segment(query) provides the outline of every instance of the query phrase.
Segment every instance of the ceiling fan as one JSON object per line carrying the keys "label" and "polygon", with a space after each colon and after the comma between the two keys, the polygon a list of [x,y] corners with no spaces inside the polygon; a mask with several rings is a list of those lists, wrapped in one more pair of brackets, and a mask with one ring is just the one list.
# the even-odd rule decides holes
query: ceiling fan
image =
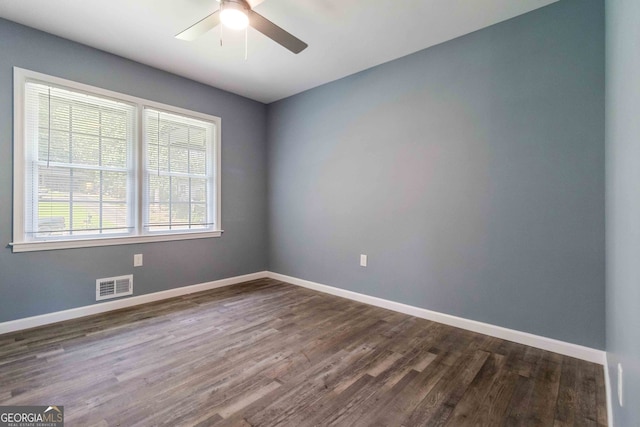
{"label": "ceiling fan", "polygon": [[[195,40],[199,36],[212,29],[221,23],[227,27],[233,29],[243,29],[250,26],[279,44],[296,54],[297,54],[309,46],[305,43],[259,14],[252,10],[252,5],[246,0],[217,0],[221,3],[219,9],[186,29],[175,36],[176,38],[189,41]],[[262,2],[253,0],[254,6]]]}

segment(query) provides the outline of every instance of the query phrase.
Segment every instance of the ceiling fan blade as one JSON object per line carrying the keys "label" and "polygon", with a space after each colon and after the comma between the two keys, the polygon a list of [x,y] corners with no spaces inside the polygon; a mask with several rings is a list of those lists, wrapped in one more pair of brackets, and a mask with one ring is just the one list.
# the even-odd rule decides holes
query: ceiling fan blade
{"label": "ceiling fan blade", "polygon": [[309,46],[307,44],[265,18],[261,15],[251,10],[249,13],[249,22],[252,27],[294,53],[297,54]]}
{"label": "ceiling fan blade", "polygon": [[183,40],[190,41],[194,40],[201,35],[214,28],[220,23],[219,9],[211,14],[194,24],[175,36],[177,38]]}
{"label": "ceiling fan blade", "polygon": [[253,9],[257,6],[265,1],[266,0],[247,0],[251,8],[252,9]]}

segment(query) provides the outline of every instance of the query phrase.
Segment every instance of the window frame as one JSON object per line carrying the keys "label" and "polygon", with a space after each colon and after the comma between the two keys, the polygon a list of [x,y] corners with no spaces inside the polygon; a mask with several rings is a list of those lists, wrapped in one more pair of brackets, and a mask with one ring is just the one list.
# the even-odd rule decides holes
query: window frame
{"label": "window frame", "polygon": [[[14,67],[13,150],[13,240],[11,244],[13,252],[20,252],[93,247],[220,237],[223,232],[221,224],[221,118],[214,116],[105,89],[16,67]],[[57,237],[51,240],[29,240],[25,238],[25,205],[26,201],[25,186],[26,161],[25,140],[25,84],[30,81],[72,90],[135,105],[135,122],[133,155],[134,179],[133,233],[128,235],[82,238],[73,238]],[[144,197],[145,147],[144,108],[149,108],[213,123],[214,127],[212,144],[213,190],[212,201],[213,205],[213,230],[173,230],[166,232],[145,232],[142,222]]]}

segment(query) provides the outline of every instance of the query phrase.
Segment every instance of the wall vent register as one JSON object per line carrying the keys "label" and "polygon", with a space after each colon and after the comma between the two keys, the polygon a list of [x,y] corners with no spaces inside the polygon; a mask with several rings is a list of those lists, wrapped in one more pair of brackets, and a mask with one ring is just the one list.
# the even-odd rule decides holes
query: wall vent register
{"label": "wall vent register", "polygon": [[133,275],[121,276],[108,278],[104,278],[96,280],[96,301],[129,295],[133,295]]}

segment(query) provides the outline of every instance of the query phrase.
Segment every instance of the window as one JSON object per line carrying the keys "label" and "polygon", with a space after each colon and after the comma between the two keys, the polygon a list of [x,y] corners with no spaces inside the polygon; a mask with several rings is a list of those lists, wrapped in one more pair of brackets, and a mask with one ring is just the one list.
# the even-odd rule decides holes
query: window
{"label": "window", "polygon": [[84,94],[28,80],[24,85],[25,97],[24,146],[25,150],[24,179],[25,206],[24,229],[25,240],[41,240],[132,233],[135,227],[134,214],[135,180],[132,149],[135,139],[135,106],[128,104]]}
{"label": "window", "polygon": [[220,236],[221,232],[219,195],[220,181],[220,119],[215,117],[153,102],[16,68],[14,74],[14,252]]}
{"label": "window", "polygon": [[212,204],[207,202],[208,196],[213,185],[213,166],[206,160],[211,158],[211,142],[215,128],[212,123],[147,108],[145,112],[145,183],[144,228],[150,232],[159,232],[173,230],[198,230],[206,229],[212,225],[209,221],[213,217]]}

